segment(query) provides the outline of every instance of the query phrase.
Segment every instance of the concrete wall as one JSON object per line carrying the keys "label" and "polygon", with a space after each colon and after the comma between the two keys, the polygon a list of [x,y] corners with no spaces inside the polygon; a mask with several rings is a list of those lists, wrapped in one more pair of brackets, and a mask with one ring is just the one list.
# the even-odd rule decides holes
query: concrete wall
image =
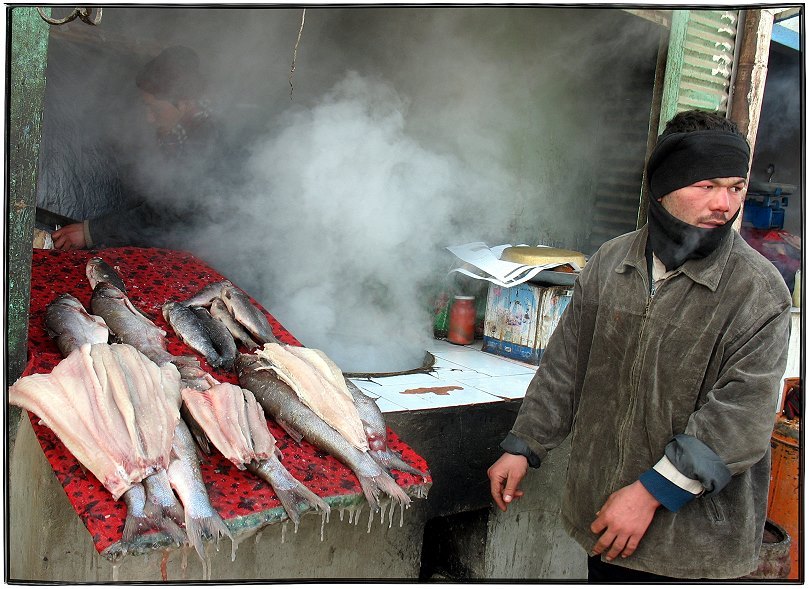
{"label": "concrete wall", "polygon": [[581,581],[587,579],[586,552],[569,537],[562,527],[560,517],[561,496],[570,451],[569,440],[551,453],[539,469],[531,469],[522,487],[526,495],[510,506],[506,513],[493,509],[488,524],[484,571],[486,579],[552,581],[550,580]]}
{"label": "concrete wall", "polygon": [[230,539],[221,540],[218,553],[208,544],[209,561],[203,564],[192,549],[186,548],[168,552],[156,551],[144,556],[126,556],[118,564],[112,564],[96,552],[90,536],[55,477],[36,439],[28,418],[24,416],[11,460],[8,530],[8,541],[10,580],[103,583],[113,581],[161,581],[161,563],[166,558],[165,568],[168,581],[230,580],[381,579],[418,579],[424,523],[424,501],[416,499],[405,513],[403,526],[399,527],[398,510],[390,526],[388,519],[381,526],[377,516],[368,533],[368,509],[350,524],[347,512],[341,522],[339,512],[334,512],[325,526],[321,542],[321,520],[319,516],[305,516],[296,534],[291,524],[285,530],[283,524],[267,526],[255,535],[242,539],[232,562]]}

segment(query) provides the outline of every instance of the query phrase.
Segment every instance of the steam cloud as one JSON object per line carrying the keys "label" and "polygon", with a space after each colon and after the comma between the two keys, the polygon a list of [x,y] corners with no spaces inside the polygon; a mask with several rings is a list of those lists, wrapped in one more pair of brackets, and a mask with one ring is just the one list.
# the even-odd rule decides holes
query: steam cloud
{"label": "steam cloud", "polygon": [[[105,26],[155,40],[155,47],[183,44],[197,49],[210,77],[209,94],[228,130],[249,152],[241,184],[199,207],[215,211],[216,222],[204,231],[186,236],[188,249],[214,266],[256,298],[305,345],[325,350],[345,371],[394,371],[419,365],[432,330],[432,297],[453,261],[445,246],[480,240],[489,243],[540,243],[587,251],[597,163],[603,155],[604,130],[615,124],[602,111],[605,95],[617,97],[634,84],[638,71],[652,72],[644,83],[650,88],[659,36],[656,26],[618,10],[512,9],[308,9],[294,77],[294,100],[290,100],[288,79],[291,51],[300,26],[300,10],[110,9],[104,12]],[[84,87],[80,97],[54,96],[76,112],[75,120],[87,120],[102,103],[107,114],[133,106],[122,97],[113,108],[102,100],[103,93]],[[135,134],[131,121],[107,116],[108,135],[120,142]],[[621,98],[620,110],[638,112],[642,142],[648,122],[648,103]],[[624,74],[589,75],[620,63]],[[70,195],[61,194],[55,210],[69,208]],[[63,68],[79,68],[80,59],[64,59]],[[81,69],[63,74],[62,79],[81,78]],[[582,53],[582,37],[594,50]],[[121,66],[109,66],[120,76]]]}

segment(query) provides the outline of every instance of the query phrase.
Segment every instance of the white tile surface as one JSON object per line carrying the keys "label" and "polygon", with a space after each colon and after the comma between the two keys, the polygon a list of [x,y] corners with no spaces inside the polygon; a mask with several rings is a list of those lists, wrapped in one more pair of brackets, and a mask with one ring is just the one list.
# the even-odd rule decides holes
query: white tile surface
{"label": "white tile surface", "polygon": [[381,411],[383,413],[404,411],[408,410],[402,406],[392,402],[387,399],[381,398],[376,399],[376,403]]}
{"label": "white tile surface", "polygon": [[473,369],[436,356],[432,371],[436,378],[441,379],[467,380],[470,378],[479,378],[486,375]]}
{"label": "white tile surface", "polygon": [[[455,381],[440,381],[436,380],[433,391],[426,390],[419,393],[413,393],[414,388],[403,388],[396,386],[381,386],[377,391],[381,399],[385,399],[397,405],[403,405],[412,410],[419,409],[426,409],[496,402],[502,400],[477,388]],[[417,387],[426,389],[427,387]]]}
{"label": "white tile surface", "polygon": [[535,372],[535,368],[530,366],[509,361],[508,359],[498,357],[481,351],[464,349],[457,351],[447,350],[434,353],[435,356],[474,370],[490,376],[507,376],[521,374],[529,374]]}
{"label": "white tile surface", "polygon": [[[435,363],[431,372],[367,379],[351,379],[365,393],[375,398],[378,405],[383,412],[430,409],[445,407],[497,402],[509,399],[523,398],[528,385],[537,367],[481,351],[482,342],[478,341],[468,346],[459,346],[440,340],[432,340],[427,348],[435,357]],[[406,393],[415,389],[426,389],[439,386],[436,392]],[[458,387],[451,390],[441,389],[440,387]]]}
{"label": "white tile surface", "polygon": [[495,396],[507,399],[512,399],[523,398],[533,375],[533,374],[526,374],[496,377],[486,377],[475,379],[463,380],[465,384],[469,385]]}
{"label": "white tile surface", "polygon": [[412,374],[373,378],[366,381],[361,381],[362,384],[356,383],[363,388],[374,393],[378,387],[385,386],[393,386],[405,388],[415,388],[423,386],[434,386],[438,380],[437,377],[429,373]]}

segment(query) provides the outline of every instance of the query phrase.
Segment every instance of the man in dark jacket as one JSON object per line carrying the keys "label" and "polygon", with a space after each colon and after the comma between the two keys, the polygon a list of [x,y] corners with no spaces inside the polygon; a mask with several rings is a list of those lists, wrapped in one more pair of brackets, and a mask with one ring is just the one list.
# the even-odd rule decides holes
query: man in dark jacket
{"label": "man in dark jacket", "polygon": [[183,243],[180,234],[205,215],[205,193],[221,167],[221,135],[202,99],[205,83],[199,68],[199,57],[188,47],[174,46],[163,51],[140,70],[135,81],[146,109],[146,120],[156,129],[157,149],[155,153],[142,154],[138,167],[149,172],[136,174],[125,181],[128,206],[97,218],[66,226],[52,233],[55,248],[64,250],[83,248],[127,245],[168,247]]}
{"label": "man in dark jacket", "polygon": [[646,164],[650,191],[647,226],[605,243],[588,262],[575,283],[573,298],[548,344],[513,427],[501,446],[506,452],[488,471],[493,499],[501,510],[523,493],[518,488],[529,466],[535,467],[572,432],[571,453],[562,508],[563,527],[588,553],[588,578],[592,581],[653,581],[741,577],[755,569],[765,521],[770,467],[770,444],[780,380],[785,370],[789,331],[790,294],[775,267],[745,243],[732,227],[744,199],[750,154],[748,143],[731,121],[706,113],[690,110],[671,119]]}

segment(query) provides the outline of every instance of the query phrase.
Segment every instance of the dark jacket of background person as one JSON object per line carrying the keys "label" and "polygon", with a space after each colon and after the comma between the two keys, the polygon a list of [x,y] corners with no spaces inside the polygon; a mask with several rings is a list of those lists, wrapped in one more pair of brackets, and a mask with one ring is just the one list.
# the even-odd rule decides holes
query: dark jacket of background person
{"label": "dark jacket of background person", "polygon": [[171,133],[159,137],[156,152],[147,156],[151,161],[149,166],[139,163],[139,171],[151,167],[153,171],[127,176],[123,180],[126,203],[123,208],[85,222],[87,247],[110,247],[128,245],[155,247],[181,248],[188,233],[212,220],[210,203],[227,199],[229,190],[235,189],[235,183],[225,162],[231,154],[223,149],[220,129],[207,111],[201,111],[198,115],[176,126]]}

